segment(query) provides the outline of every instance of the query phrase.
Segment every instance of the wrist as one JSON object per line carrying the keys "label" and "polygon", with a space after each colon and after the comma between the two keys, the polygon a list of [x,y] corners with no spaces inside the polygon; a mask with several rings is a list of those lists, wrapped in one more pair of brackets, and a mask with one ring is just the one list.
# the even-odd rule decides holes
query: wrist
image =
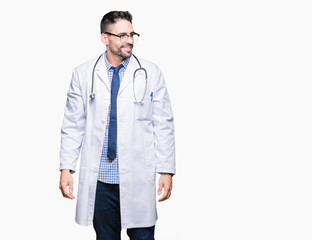
{"label": "wrist", "polygon": [[162,175],[168,175],[173,176],[173,174],[171,173],[159,173]]}

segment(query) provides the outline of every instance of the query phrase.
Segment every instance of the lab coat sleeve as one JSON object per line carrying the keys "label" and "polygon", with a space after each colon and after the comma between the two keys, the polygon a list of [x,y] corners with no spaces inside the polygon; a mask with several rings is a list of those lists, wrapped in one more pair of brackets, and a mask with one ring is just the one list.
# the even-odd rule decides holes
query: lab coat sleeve
{"label": "lab coat sleeve", "polygon": [[76,171],[76,166],[80,151],[85,130],[85,120],[86,116],[85,114],[83,101],[81,92],[81,88],[77,74],[74,69],[71,82],[67,95],[67,98],[64,116],[63,122],[61,130],[61,137],[60,160],[60,170],[65,169],[69,169],[72,174]]}
{"label": "lab coat sleeve", "polygon": [[160,70],[158,68],[157,81],[155,87],[155,91],[153,97],[153,118],[154,140],[154,145],[156,161],[156,173],[169,173],[174,174],[176,173],[175,160],[175,147],[174,124],[174,120],[170,101],[164,78]]}

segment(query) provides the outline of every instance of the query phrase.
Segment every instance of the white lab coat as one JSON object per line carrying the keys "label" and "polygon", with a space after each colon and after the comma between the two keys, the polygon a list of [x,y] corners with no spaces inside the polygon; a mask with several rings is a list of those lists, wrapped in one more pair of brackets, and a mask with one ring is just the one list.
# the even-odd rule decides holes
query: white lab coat
{"label": "white lab coat", "polygon": [[[170,101],[163,76],[159,68],[153,63],[140,59],[141,65],[146,69],[148,76],[147,86],[143,104],[133,104],[133,73],[140,66],[132,55],[121,83],[117,99],[117,130],[119,166],[121,223],[123,228],[147,227],[155,225],[157,219],[156,204],[156,172],[162,172],[175,174],[175,148],[173,118]],[[76,170],[76,165],[81,149],[80,170],[77,199],[76,222],[82,225],[91,225],[93,221],[94,208],[97,180],[107,120],[108,109],[110,104],[110,85],[103,55],[96,66],[94,77],[94,85],[95,99],[91,102],[89,96],[91,92],[92,72],[97,57],[79,66],[73,70],[72,80],[69,88],[61,134],[60,169],[70,169],[73,174]],[[135,86],[137,100],[140,100],[144,92],[144,84],[139,74]]]}

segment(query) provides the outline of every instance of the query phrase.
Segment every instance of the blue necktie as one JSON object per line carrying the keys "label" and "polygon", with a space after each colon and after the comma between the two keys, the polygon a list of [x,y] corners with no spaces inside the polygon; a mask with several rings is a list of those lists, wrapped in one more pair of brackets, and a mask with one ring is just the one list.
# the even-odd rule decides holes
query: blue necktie
{"label": "blue necktie", "polygon": [[117,134],[117,97],[120,85],[119,73],[118,73],[121,68],[124,65],[120,64],[119,66],[110,68],[114,70],[114,72],[111,85],[111,101],[110,120],[109,124],[108,141],[108,148],[107,155],[110,160],[114,160],[116,157]]}

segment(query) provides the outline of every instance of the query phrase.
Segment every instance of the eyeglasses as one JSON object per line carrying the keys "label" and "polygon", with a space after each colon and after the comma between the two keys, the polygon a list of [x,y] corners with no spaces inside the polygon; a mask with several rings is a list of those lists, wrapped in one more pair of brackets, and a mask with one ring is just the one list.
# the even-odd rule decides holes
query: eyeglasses
{"label": "eyeglasses", "polygon": [[128,40],[129,36],[132,40],[133,39],[134,42],[138,40],[138,38],[140,35],[140,34],[133,32],[129,34],[120,34],[118,35],[108,32],[103,33],[106,34],[114,36],[119,37],[121,42],[124,43]]}

